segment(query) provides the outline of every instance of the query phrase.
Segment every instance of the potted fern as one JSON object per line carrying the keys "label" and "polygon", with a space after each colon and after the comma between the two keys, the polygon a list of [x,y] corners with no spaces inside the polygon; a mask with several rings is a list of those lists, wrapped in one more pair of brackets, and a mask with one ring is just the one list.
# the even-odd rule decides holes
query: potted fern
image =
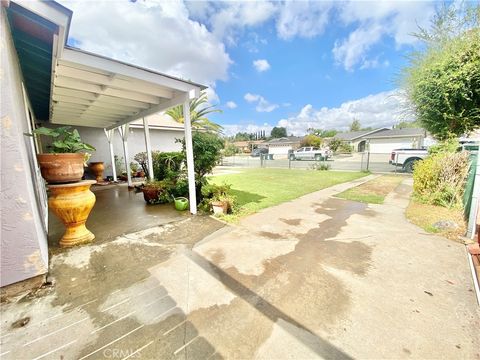
{"label": "potted fern", "polygon": [[52,128],[41,127],[34,130],[32,134],[25,134],[33,137],[33,134],[46,136],[53,138],[51,143],[47,148],[49,153],[37,154],[37,156],[42,176],[48,183],[56,184],[61,183],[67,183],[80,181],[84,173],[84,166],[92,154],[88,153],[96,150],[94,147],[82,141],[78,132],[76,129],[71,130],[70,126],[65,126],[52,129]]}

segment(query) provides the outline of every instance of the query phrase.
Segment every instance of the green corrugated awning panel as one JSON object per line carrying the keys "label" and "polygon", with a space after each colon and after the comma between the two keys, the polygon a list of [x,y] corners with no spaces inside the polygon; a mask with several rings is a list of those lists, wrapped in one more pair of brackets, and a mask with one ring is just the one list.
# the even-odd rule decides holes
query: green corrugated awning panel
{"label": "green corrugated awning panel", "polygon": [[39,120],[49,120],[49,110],[51,83],[52,57],[52,45],[53,35],[56,30],[55,25],[40,17],[27,11],[14,3],[11,3],[11,6],[7,9],[7,13],[9,21],[14,44],[16,49],[23,76],[25,87],[36,118]]}

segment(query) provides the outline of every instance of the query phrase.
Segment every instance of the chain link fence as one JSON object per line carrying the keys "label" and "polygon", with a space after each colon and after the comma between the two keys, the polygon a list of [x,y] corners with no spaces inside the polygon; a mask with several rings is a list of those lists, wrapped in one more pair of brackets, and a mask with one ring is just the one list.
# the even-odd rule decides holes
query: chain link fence
{"label": "chain link fence", "polygon": [[263,155],[258,157],[254,157],[246,155],[237,155],[229,157],[224,157],[221,162],[220,166],[227,167],[250,168],[280,168],[303,169],[312,169],[322,167],[333,170],[350,171],[369,171],[375,173],[389,173],[404,172],[401,166],[396,166],[389,164],[391,153],[378,153],[362,152],[364,153],[342,154],[337,154],[327,160],[291,160],[284,155]]}

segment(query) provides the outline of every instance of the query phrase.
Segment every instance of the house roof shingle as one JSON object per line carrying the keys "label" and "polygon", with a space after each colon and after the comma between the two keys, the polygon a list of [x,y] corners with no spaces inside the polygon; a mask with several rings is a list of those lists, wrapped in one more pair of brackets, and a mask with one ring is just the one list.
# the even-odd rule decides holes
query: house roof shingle
{"label": "house roof shingle", "polygon": [[396,129],[388,130],[376,133],[370,135],[364,136],[364,138],[369,139],[381,138],[398,137],[405,137],[420,136],[425,135],[426,131],[425,129],[421,128],[407,128],[403,129]]}

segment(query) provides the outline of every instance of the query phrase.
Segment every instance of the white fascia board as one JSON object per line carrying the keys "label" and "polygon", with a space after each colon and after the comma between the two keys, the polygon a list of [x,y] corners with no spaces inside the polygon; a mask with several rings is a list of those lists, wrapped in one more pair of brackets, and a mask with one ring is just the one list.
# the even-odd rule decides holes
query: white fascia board
{"label": "white fascia board", "polygon": [[179,80],[131,65],[85,52],[68,48],[65,48],[62,57],[63,60],[73,63],[84,65],[114,74],[118,74],[140,80],[159,85],[163,87],[168,88],[174,91],[187,92],[194,91],[194,93],[199,93],[201,87],[181,80]]}
{"label": "white fascia board", "polygon": [[120,121],[115,125],[107,128],[107,130],[110,130],[120,126],[150,115],[166,110],[170,108],[181,104],[189,99],[189,93],[183,93],[179,95],[172,99],[164,101],[157,105],[151,107],[140,112],[139,113],[126,118]]}

